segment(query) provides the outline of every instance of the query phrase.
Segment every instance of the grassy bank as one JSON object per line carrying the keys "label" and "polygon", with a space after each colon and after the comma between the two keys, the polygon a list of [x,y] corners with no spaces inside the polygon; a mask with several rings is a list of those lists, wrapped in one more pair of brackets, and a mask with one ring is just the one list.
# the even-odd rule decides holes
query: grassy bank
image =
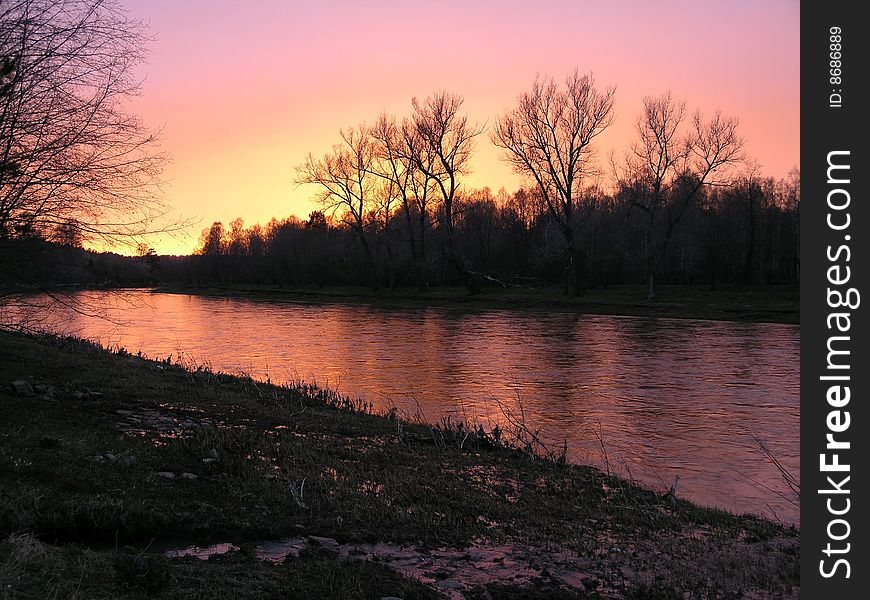
{"label": "grassy bank", "polygon": [[[751,516],[738,516],[669,498],[590,468],[535,458],[504,443],[509,438],[403,422],[367,413],[360,404],[312,387],[281,387],[106,351],[80,341],[0,333],[0,583],[5,598],[470,598],[668,598],[797,597],[799,549],[797,531]],[[231,550],[208,559],[166,557],[162,549],[231,542]],[[263,540],[294,539],[298,549],[281,562],[262,560]]]}
{"label": "grassy bank", "polygon": [[591,314],[703,319],[799,324],[799,289],[793,286],[726,287],[711,291],[708,286],[661,286],[657,300],[646,300],[646,288],[642,286],[610,286],[605,289],[592,289],[577,297],[567,297],[559,289],[497,288],[486,288],[479,294],[471,296],[464,288],[435,288],[422,292],[412,289],[383,289],[378,291],[357,287],[294,288],[260,285],[227,284],[218,286],[166,285],[156,289],[162,292],[245,297],[294,302],[335,302],[373,304],[402,307],[415,306],[451,306],[475,309],[555,310]]}

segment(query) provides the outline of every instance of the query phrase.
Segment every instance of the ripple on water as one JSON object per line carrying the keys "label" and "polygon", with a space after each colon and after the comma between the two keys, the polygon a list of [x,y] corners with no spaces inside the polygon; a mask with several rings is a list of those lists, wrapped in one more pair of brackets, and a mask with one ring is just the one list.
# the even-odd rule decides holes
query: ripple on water
{"label": "ripple on water", "polygon": [[434,308],[399,309],[335,304],[311,305],[135,292],[123,299],[92,290],[74,295],[74,302],[116,304],[119,326],[75,312],[54,315],[57,332],[74,333],[156,357],[182,356],[221,371],[244,372],[256,378],[277,381],[310,381],[374,403],[379,410],[394,406],[434,422],[448,413],[488,425],[504,423],[503,406],[518,414],[546,442],[558,447],[567,439],[571,458],[605,466],[604,447],[611,465],[624,465],[636,479],[656,488],[683,471],[682,494],[695,501],[740,512],[775,513],[784,521],[799,522],[799,511],[777,495],[789,493],[776,467],[759,452],[750,432],[765,442],[782,465],[796,475],[799,471],[799,326],[787,325],[581,315],[567,313],[495,310],[471,312]]}

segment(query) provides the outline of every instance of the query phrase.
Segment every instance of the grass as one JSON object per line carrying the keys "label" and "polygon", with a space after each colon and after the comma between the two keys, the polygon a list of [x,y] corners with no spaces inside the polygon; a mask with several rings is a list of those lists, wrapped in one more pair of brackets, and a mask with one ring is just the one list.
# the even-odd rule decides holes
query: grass
{"label": "grass", "polygon": [[452,306],[466,308],[502,308],[516,310],[555,310],[593,314],[784,323],[799,324],[799,288],[793,285],[722,287],[712,292],[708,286],[660,286],[658,299],[651,301],[646,299],[647,287],[636,285],[609,286],[605,289],[590,289],[580,296],[571,299],[555,288],[484,288],[480,294],[470,296],[464,288],[434,288],[422,293],[412,289],[384,289],[377,291],[359,287],[296,288],[265,285],[232,284],[197,286],[176,284],[162,286],[156,290],[161,292],[232,296],[290,301],[358,303],[397,306]]}
{"label": "grass", "polygon": [[[750,592],[761,598],[791,597],[799,587],[797,531],[754,516],[739,516],[677,500],[675,508],[658,493],[587,467],[537,458],[488,435],[471,434],[443,424],[440,429],[372,413],[363,405],[311,386],[282,387],[107,351],[78,340],[0,333],[0,541],[0,584],[5,598],[308,598],[438,598],[440,591],[376,562],[344,558],[311,548],[279,565],[257,560],[247,548],[260,540],[312,535],[334,538],[341,544],[392,543],[422,552],[440,548],[472,549],[486,544],[525,549],[537,575],[522,582],[498,581],[465,587],[465,598],[563,597],[606,598],[729,597]],[[243,549],[207,560],[167,558],[154,549],[229,541]],[[571,557],[584,584],[570,588],[550,571],[557,552]],[[9,384],[24,379],[31,383],[35,396],[17,395]]]}

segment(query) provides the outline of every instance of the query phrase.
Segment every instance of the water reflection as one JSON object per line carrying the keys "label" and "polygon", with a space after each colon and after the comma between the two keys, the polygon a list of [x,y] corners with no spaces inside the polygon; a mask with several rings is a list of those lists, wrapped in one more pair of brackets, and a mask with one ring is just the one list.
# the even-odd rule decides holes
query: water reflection
{"label": "water reflection", "polygon": [[447,413],[492,424],[502,419],[499,402],[516,411],[521,403],[527,424],[556,446],[567,438],[573,460],[604,465],[604,452],[616,470],[663,489],[680,473],[680,493],[702,503],[734,510],[776,514],[785,521],[798,522],[797,508],[758,485],[788,494],[776,470],[762,458],[747,431],[752,431],[765,441],[781,463],[797,475],[799,468],[799,331],[798,326],[505,311],[462,311],[437,308],[403,309],[330,304],[314,305],[136,292],[126,299],[83,291],[76,299],[89,305],[96,300],[117,307],[120,325],[70,312],[55,320],[54,328],[157,357],[183,353],[190,359],[210,364],[214,369],[245,373],[275,382],[302,379],[412,413],[421,413],[432,422]]}

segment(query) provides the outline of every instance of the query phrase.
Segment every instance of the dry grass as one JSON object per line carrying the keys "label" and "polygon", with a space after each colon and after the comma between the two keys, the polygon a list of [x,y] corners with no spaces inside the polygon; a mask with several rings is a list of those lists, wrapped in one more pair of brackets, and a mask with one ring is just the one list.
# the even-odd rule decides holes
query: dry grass
{"label": "dry grass", "polygon": [[[226,589],[245,589],[237,597],[270,597],[278,584],[302,597],[378,598],[385,596],[432,598],[436,594],[390,570],[367,563],[349,565],[328,556],[307,555],[292,567],[261,564],[241,551],[215,561],[135,559],[144,549],[166,544],[232,542],[243,548],[248,542],[291,535],[327,536],[343,542],[388,542],[432,548],[469,548],[481,540],[567,552],[581,561],[587,597],[627,598],[675,590],[705,599],[751,592],[762,598],[785,597],[799,586],[797,532],[766,520],[702,508],[681,500],[666,504],[657,493],[593,469],[560,461],[565,450],[542,447],[519,415],[500,433],[449,419],[430,425],[371,413],[370,407],[311,386],[278,386],[162,361],[147,361],[119,350],[112,354],[81,341],[0,333],[0,538],[0,577],[17,587],[14,597],[116,597],[122,580],[140,582],[124,592],[129,599],[148,594],[149,578],[166,566],[166,587],[151,592],[167,598],[231,597]],[[53,401],[14,395],[7,383],[20,377],[58,389]],[[492,586],[492,597],[539,593],[557,584],[541,580],[539,590]],[[467,597],[480,597],[484,590],[468,590]]]}

